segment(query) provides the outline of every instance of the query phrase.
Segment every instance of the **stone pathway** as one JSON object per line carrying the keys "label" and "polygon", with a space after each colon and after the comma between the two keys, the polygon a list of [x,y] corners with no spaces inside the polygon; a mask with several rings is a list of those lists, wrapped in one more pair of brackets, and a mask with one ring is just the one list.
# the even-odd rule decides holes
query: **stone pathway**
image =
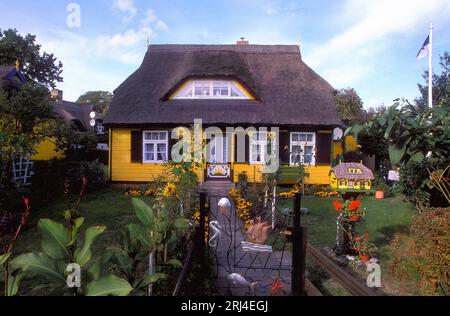
{"label": "stone pathway", "polygon": [[[239,218],[236,216],[234,207],[232,207],[231,213],[226,216],[218,213],[218,209],[217,205],[221,198],[226,197],[230,199],[227,192],[216,192],[210,196],[211,210],[211,221],[217,220],[221,226],[222,232],[221,237],[214,252],[217,260],[213,267],[217,273],[217,282],[216,287],[219,295],[228,296],[269,296],[273,280],[279,276],[282,283],[284,295],[289,295],[291,288],[291,282],[292,254],[287,251],[277,251],[270,254],[265,253],[247,252],[242,251],[241,241],[245,241],[243,225]],[[235,286],[226,278],[233,273],[237,273],[245,277],[250,283],[257,282],[254,293],[249,286]]]}

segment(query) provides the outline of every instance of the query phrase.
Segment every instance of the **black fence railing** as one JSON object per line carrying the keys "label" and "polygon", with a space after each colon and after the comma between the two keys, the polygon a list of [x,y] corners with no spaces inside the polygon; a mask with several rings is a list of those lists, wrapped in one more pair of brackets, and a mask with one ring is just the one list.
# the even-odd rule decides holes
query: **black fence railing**
{"label": "black fence railing", "polygon": [[[303,296],[307,295],[306,288],[315,289],[306,278],[307,231],[306,227],[301,227],[301,194],[299,193],[294,197],[293,202],[292,215],[293,221],[292,226],[292,258],[291,295],[296,296]],[[181,272],[172,295],[177,296],[184,292],[182,289],[193,286],[185,284],[192,270],[192,268],[196,263],[202,267],[206,267],[205,265],[209,264],[206,238],[208,226],[207,220],[210,219],[210,205],[207,205],[208,197],[207,192],[200,192],[200,216],[199,223],[193,235],[192,243],[189,248],[188,253]],[[197,283],[202,280],[196,280]]]}

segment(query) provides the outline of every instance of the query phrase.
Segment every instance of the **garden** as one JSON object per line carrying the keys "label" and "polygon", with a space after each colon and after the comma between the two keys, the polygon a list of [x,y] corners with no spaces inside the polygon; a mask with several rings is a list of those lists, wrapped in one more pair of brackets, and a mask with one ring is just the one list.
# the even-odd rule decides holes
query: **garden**
{"label": "garden", "polygon": [[[53,87],[61,80],[62,65],[57,65],[53,55],[40,55],[40,48],[33,37],[23,38],[11,29],[7,35],[12,40],[19,41],[35,64],[35,72],[25,74],[30,81],[15,92],[0,91],[0,189],[0,293],[5,296],[26,295],[117,296],[217,295],[214,273],[201,257],[210,237],[208,229],[211,219],[204,216],[205,203],[198,195],[198,181],[194,163],[165,163],[165,174],[140,187],[108,184],[104,166],[95,157],[95,135],[77,130],[52,116],[48,98],[48,86]],[[339,162],[360,163],[365,156],[375,156],[373,187],[381,195],[349,193],[326,186],[305,185],[306,171],[299,165],[296,183],[293,187],[279,186],[283,174],[267,175],[260,186],[249,184],[245,174],[240,174],[237,187],[229,193],[245,234],[260,253],[268,249],[264,243],[269,239],[274,242],[274,251],[291,250],[291,243],[277,244],[268,232],[276,217],[268,211],[264,218],[258,218],[259,210],[279,209],[286,217],[294,211],[292,200],[301,195],[301,224],[307,228],[308,243],[317,248],[362,283],[366,282],[368,264],[379,264],[381,268],[381,286],[376,293],[380,295],[449,295],[450,211],[450,121],[449,90],[450,55],[442,56],[442,74],[435,77],[435,108],[427,108],[423,97],[412,104],[405,100],[397,100],[393,106],[368,113],[359,105],[360,116],[341,114],[349,128],[345,135],[352,135],[358,140],[359,150],[343,154]],[[65,159],[35,163],[32,184],[27,186],[18,185],[12,176],[12,160],[35,154],[37,145],[48,138],[56,139],[56,147],[65,153]],[[332,277],[308,260],[308,278],[324,295],[349,295]],[[348,104],[342,91],[337,96],[339,106]],[[284,240],[289,239],[291,227],[281,227]],[[272,286],[272,294],[279,295],[279,277]],[[12,51],[3,62],[13,64],[11,57],[20,53]],[[392,180],[391,172],[401,176]],[[421,86],[421,92],[426,95],[427,88]],[[253,289],[253,283],[242,281]],[[240,278],[234,275],[233,283]]]}

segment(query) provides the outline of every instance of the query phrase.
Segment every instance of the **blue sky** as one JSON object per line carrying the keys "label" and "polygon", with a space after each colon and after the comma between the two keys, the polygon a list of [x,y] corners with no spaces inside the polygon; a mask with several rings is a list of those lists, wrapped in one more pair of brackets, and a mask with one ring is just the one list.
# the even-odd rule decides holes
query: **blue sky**
{"label": "blue sky", "polygon": [[[0,0],[0,29],[17,28],[19,32],[36,34],[39,42],[45,51],[53,53],[64,63],[64,83],[59,85],[67,100],[74,100],[81,94],[89,90],[113,90],[139,67],[145,53],[147,38],[152,43],[232,44],[242,36],[254,44],[296,44],[301,46],[303,60],[336,88],[354,87],[360,94],[366,107],[392,104],[393,99],[400,97],[413,99],[418,95],[417,82],[423,82],[422,73],[427,67],[427,60],[417,62],[415,57],[427,35],[429,23],[434,23],[434,65],[438,67],[438,55],[450,50],[450,5],[448,0],[296,0],[90,0],[69,1],[59,0],[24,0],[15,2]],[[81,27],[71,29],[67,24],[67,5],[74,2],[80,5],[81,11]]]}

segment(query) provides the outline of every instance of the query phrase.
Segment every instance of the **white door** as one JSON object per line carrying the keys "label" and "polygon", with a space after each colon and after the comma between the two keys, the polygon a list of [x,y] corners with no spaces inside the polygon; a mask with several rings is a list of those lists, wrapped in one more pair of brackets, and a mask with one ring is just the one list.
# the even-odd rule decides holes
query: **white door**
{"label": "white door", "polygon": [[215,164],[223,164],[227,163],[227,141],[226,137],[212,135],[209,143],[207,147],[207,155],[208,163]]}

